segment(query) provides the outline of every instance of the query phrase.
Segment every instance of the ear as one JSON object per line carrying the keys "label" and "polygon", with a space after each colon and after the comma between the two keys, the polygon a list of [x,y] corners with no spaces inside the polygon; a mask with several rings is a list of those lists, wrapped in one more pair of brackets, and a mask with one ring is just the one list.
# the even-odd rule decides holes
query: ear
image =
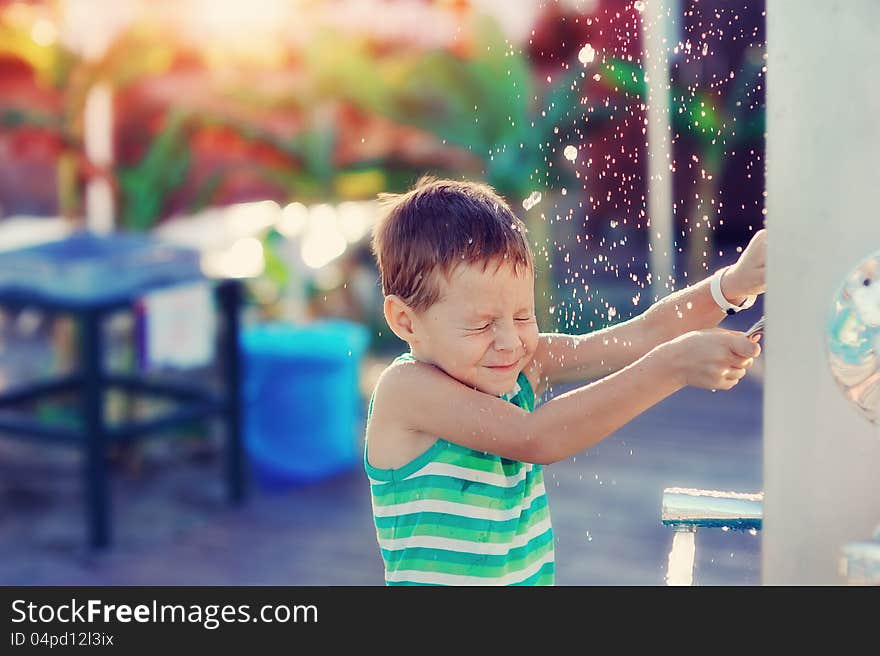
{"label": "ear", "polygon": [[408,305],[398,296],[391,294],[385,297],[384,304],[384,315],[387,323],[391,330],[401,339],[411,345],[418,341],[417,336],[417,316],[414,310]]}

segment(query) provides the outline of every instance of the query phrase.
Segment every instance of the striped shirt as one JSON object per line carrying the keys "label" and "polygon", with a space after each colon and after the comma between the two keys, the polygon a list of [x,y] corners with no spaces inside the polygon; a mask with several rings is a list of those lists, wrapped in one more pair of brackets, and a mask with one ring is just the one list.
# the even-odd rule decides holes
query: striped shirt
{"label": "striped shirt", "polygon": [[[364,465],[370,481],[373,512],[387,585],[553,585],[555,568],[554,541],[542,467],[475,450],[438,438],[428,450],[403,466],[395,469],[379,469],[369,464],[365,446]],[[528,411],[534,411],[534,393],[525,375],[520,373],[514,391],[501,397]],[[414,359],[410,352],[398,357],[395,362]],[[372,409],[371,399],[368,420]]]}

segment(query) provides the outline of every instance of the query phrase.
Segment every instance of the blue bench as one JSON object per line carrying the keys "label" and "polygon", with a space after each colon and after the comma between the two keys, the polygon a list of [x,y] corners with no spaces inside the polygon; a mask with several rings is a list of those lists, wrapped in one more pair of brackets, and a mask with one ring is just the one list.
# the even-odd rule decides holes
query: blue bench
{"label": "blue bench", "polygon": [[[241,429],[239,319],[241,284],[235,279],[209,280],[200,272],[198,252],[172,245],[146,235],[119,233],[100,235],[82,231],[60,240],[7,252],[0,257],[0,307],[8,309],[32,308],[48,314],[72,316],[78,327],[78,370],[71,374],[14,387],[0,394],[0,411],[61,393],[78,392],[80,420],[77,426],[47,424],[23,413],[0,413],[0,434],[83,448],[89,542],[92,548],[105,548],[111,544],[110,504],[105,455],[109,444],[129,442],[151,433],[164,432],[200,418],[219,417],[224,421],[226,439],[225,464],[229,501],[237,505],[245,498],[245,476]],[[152,381],[141,372],[121,374],[103,370],[104,340],[102,322],[109,314],[133,309],[136,301],[152,291],[201,280],[213,286],[221,322],[219,358],[222,379],[219,393],[202,384]],[[147,394],[174,401],[174,408],[162,416],[109,425],[103,414],[105,394],[110,387],[120,388],[131,394]]]}

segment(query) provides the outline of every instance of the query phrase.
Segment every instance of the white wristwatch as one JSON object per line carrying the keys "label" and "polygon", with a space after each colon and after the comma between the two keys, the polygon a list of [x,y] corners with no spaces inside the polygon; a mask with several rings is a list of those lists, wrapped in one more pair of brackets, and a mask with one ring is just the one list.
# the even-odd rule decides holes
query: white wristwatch
{"label": "white wristwatch", "polygon": [[756,295],[748,295],[741,305],[737,306],[730,303],[723,294],[721,288],[721,279],[724,273],[729,267],[725,266],[718,270],[712,275],[710,283],[710,288],[712,296],[718,306],[730,316],[740,311],[752,307],[756,300]]}

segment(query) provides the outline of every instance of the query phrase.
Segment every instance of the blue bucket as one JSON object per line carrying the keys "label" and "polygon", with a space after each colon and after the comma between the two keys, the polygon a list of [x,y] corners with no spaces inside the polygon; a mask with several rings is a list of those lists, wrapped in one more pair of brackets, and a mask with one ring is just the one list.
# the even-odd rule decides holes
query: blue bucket
{"label": "blue bucket", "polygon": [[244,443],[256,477],[266,488],[279,488],[316,481],[353,467],[359,463],[364,411],[359,385],[360,363],[369,343],[368,329],[362,325],[342,320],[323,320],[304,325],[285,323],[268,323],[245,329],[242,333],[244,368],[242,399],[244,406]]}

